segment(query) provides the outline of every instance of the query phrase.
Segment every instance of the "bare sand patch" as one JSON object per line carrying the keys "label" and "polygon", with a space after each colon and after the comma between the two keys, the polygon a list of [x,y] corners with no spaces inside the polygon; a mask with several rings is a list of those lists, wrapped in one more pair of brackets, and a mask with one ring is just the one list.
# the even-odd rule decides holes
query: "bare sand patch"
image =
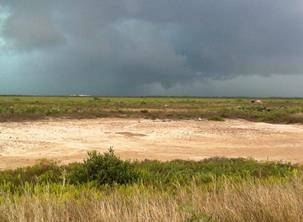
{"label": "bare sand patch", "polygon": [[242,120],[227,120],[223,122],[186,120],[174,121],[135,119],[104,118],[100,119],[71,120],[67,119],[56,119],[22,122],[6,122],[0,123],[0,169],[17,167],[32,164],[39,159],[45,158],[54,159],[64,163],[83,160],[86,156],[88,151],[95,150],[103,152],[112,147],[124,159],[156,159],[160,160],[187,159],[197,160],[216,156],[233,157],[250,157],[261,160],[278,160],[296,162],[303,162],[303,125],[272,124],[251,122]]}

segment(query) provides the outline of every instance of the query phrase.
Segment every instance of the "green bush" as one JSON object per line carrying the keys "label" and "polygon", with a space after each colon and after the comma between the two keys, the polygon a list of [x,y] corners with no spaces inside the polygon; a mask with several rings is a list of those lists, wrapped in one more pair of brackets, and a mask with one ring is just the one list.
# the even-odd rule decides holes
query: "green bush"
{"label": "green bush", "polygon": [[120,158],[115,155],[113,149],[110,148],[108,152],[103,154],[98,153],[95,151],[88,153],[88,159],[82,164],[75,164],[71,165],[69,174],[68,178],[71,183],[80,183],[93,182],[98,185],[102,185],[106,184],[110,185],[115,184],[127,184],[135,182],[138,178],[138,173],[135,171],[133,166],[130,162],[121,160]]}

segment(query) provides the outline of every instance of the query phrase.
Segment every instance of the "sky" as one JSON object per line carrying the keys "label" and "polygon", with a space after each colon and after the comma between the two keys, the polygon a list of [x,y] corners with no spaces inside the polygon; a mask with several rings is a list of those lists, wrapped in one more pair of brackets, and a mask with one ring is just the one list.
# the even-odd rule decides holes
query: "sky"
{"label": "sky", "polygon": [[72,95],[77,94],[115,96],[149,96],[153,95],[170,96],[200,96],[303,97],[303,0],[120,0],[0,0],[0,94],[43,95]]}

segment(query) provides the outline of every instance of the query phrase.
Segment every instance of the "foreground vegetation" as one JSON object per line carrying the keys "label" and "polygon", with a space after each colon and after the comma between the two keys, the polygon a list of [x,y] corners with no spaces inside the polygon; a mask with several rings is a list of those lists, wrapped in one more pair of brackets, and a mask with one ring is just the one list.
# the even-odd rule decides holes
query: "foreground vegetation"
{"label": "foreground vegetation", "polygon": [[195,184],[185,187],[176,187],[174,191],[170,191],[156,190],[138,185],[112,188],[111,191],[102,191],[90,188],[58,187],[56,192],[48,186],[25,189],[25,194],[20,196],[12,195],[5,195],[2,199],[0,206],[0,220],[4,222],[9,221],[58,221],[62,222],[71,221],[90,221],[94,222],[105,221],[145,222],[164,221],[170,222],[181,221],[196,222],[200,221],[205,222],[213,221],[244,222],[297,222],[303,220],[303,203],[302,199],[303,191],[302,179],[298,179],[280,183],[272,183],[256,181],[239,183],[225,182],[223,187],[219,188],[213,187],[211,191],[207,191],[202,187]]}
{"label": "foreground vegetation", "polygon": [[92,118],[99,117],[128,117],[171,119],[191,119],[204,118],[214,120],[223,120],[226,118],[240,118],[255,121],[262,121],[276,123],[303,123],[303,99],[264,99],[262,104],[252,104],[248,98],[185,98],[164,97],[154,98],[150,97],[146,98],[98,97],[29,97],[7,96],[2,96],[0,99],[0,121],[23,120],[50,117]]}
{"label": "foreground vegetation", "polygon": [[242,221],[303,221],[303,179],[301,166],[283,163],[267,162],[260,162],[250,159],[235,159],[215,158],[198,161],[183,161],[179,160],[167,162],[151,161],[134,162],[122,161],[115,154],[112,150],[102,155],[92,151],[83,163],[75,163],[65,166],[60,166],[53,162],[44,160],[34,166],[0,172],[0,221]]}

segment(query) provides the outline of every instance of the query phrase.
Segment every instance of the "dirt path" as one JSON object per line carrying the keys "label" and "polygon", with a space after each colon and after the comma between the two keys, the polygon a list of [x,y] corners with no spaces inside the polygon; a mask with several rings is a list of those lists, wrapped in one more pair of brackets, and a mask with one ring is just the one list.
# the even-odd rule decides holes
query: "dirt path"
{"label": "dirt path", "polygon": [[64,163],[81,160],[86,157],[87,151],[92,150],[105,151],[111,146],[124,159],[150,159],[169,160],[178,158],[198,160],[204,158],[216,156],[237,157],[252,157],[258,159],[279,160],[297,162],[303,162],[303,125],[290,125],[257,123],[240,120],[227,120],[223,122],[203,121],[186,120],[182,121],[174,121],[127,119],[110,119],[71,120],[57,119],[29,122],[14,122],[0,123],[0,169],[32,164],[38,159],[45,158],[50,158],[58,160]]}

